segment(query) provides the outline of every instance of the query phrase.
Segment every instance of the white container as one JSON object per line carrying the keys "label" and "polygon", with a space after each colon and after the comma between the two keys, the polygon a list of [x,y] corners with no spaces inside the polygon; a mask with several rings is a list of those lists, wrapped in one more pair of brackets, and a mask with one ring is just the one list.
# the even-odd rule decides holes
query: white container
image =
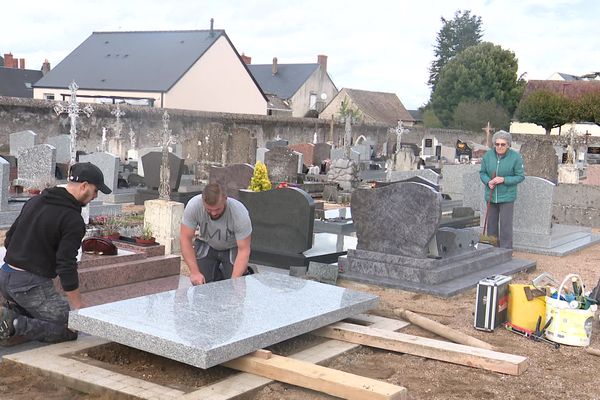
{"label": "white container", "polygon": [[561,284],[556,299],[551,297],[546,296],[546,321],[552,318],[552,322],[548,327],[545,333],[546,338],[552,341],[563,344],[582,347],[589,346],[591,337],[595,307],[591,307],[587,310],[579,309],[570,309],[569,302],[559,299],[563,292],[565,284],[572,282],[571,278],[576,278],[581,288],[585,287],[579,275],[573,274],[568,274]]}

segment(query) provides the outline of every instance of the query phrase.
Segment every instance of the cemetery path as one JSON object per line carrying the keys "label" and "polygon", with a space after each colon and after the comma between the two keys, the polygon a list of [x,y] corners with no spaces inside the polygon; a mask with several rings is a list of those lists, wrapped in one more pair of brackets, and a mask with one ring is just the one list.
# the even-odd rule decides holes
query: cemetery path
{"label": "cemetery path", "polygon": [[[373,313],[394,318],[393,310],[400,307],[414,311],[459,331],[485,341],[497,347],[499,351],[529,357],[529,368],[519,376],[512,376],[363,346],[329,361],[326,366],[407,387],[410,399],[495,399],[544,400],[561,399],[569,392],[569,397],[580,399],[598,399],[598,357],[586,353],[582,347],[562,346],[558,351],[545,344],[520,337],[500,328],[491,334],[473,329],[475,289],[447,299],[343,281],[341,286],[375,293],[381,297],[381,303]],[[30,400],[86,399],[105,400],[102,396],[87,395],[48,382],[48,378],[30,373],[21,368],[0,362],[0,399]],[[521,253],[515,253],[516,258],[537,260],[537,269],[530,273],[522,273],[513,277],[513,283],[527,283],[544,271],[561,280],[568,273],[579,273],[589,290],[594,287],[600,276],[600,244],[574,254],[562,258]],[[136,355],[130,370],[139,369],[141,375],[165,375],[174,387],[190,385],[181,370],[172,367],[172,361],[142,353]],[[248,400],[310,399],[334,399],[327,395],[279,383],[275,383],[240,398]],[[278,346],[274,352],[283,354],[311,344],[313,340],[321,340],[308,335]],[[600,325],[596,317],[593,326],[592,347],[600,348]],[[429,338],[436,336],[414,326],[409,326],[401,331]],[[123,363],[123,354],[112,356],[108,351],[102,355],[108,363],[112,357],[115,364]]]}

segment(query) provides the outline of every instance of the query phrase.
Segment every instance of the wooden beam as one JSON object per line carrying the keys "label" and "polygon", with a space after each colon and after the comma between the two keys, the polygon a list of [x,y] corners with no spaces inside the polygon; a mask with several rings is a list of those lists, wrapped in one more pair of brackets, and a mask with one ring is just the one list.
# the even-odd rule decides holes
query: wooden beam
{"label": "wooden beam", "polygon": [[312,332],[312,334],[328,338],[346,341],[354,343],[429,358],[467,366],[513,375],[519,375],[526,370],[529,360],[525,357],[504,353],[448,342],[395,332],[391,332],[375,328],[345,323],[336,323]]}
{"label": "wooden beam", "polygon": [[247,355],[224,363],[223,366],[298,386],[311,389],[346,399],[368,400],[385,399],[391,400],[408,398],[406,388],[377,380],[360,376],[302,361],[276,355],[272,355],[270,359],[259,358],[251,355]]}
{"label": "wooden beam", "polygon": [[470,346],[491,350],[496,350],[493,346],[485,342],[456,330],[430,319],[417,314],[408,310],[401,309],[397,309],[393,312],[403,319],[410,322],[415,325],[438,335],[453,342]]}

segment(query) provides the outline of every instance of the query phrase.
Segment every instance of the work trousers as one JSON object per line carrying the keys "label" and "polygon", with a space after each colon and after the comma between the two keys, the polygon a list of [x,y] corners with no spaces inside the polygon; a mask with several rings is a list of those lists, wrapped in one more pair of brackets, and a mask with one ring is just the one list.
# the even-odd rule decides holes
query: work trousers
{"label": "work trousers", "polygon": [[9,307],[18,314],[15,334],[31,340],[53,343],[77,339],[77,334],[67,328],[70,307],[68,302],[55,288],[51,279],[39,276],[27,271],[16,270],[5,264],[0,269],[0,292],[7,302]]}
{"label": "work trousers", "polygon": [[237,255],[237,246],[231,249],[221,250],[217,250],[211,247],[205,242],[197,239],[194,246],[196,251],[196,257],[200,272],[204,275],[206,283],[228,279],[230,279],[232,275],[234,262]]}
{"label": "work trousers", "polygon": [[489,209],[487,219],[488,217],[487,234],[491,236],[496,236],[498,239],[498,247],[513,249],[513,224],[514,202],[507,202],[505,203],[491,203]]}

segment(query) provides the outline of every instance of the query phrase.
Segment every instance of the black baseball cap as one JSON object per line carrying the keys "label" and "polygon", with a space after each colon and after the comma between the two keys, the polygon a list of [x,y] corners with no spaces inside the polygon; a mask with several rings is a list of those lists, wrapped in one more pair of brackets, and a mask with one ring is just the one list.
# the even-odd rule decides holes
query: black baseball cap
{"label": "black baseball cap", "polygon": [[98,167],[93,164],[89,162],[83,162],[71,165],[69,176],[69,181],[76,182],[87,182],[96,186],[101,192],[105,194],[109,194],[112,192],[104,183],[104,177],[102,171]]}

